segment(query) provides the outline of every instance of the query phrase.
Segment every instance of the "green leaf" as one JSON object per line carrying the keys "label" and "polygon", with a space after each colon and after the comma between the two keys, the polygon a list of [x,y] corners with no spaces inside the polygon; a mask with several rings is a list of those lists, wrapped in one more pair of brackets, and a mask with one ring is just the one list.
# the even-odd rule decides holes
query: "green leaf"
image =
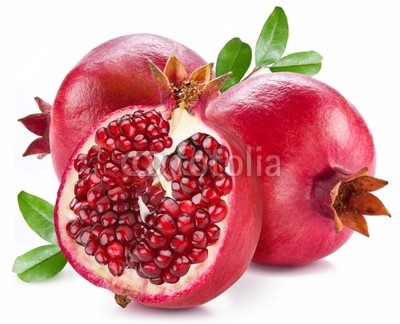
{"label": "green leaf", "polygon": [[251,63],[252,53],[251,47],[247,43],[243,42],[240,38],[234,38],[227,42],[220,52],[217,59],[216,72],[216,77],[223,75],[227,73],[232,72],[232,76],[227,80],[221,90],[222,92],[226,90],[239,82],[247,71]]}
{"label": "green leaf", "polygon": [[56,275],[63,269],[67,262],[64,256],[60,251],[60,248],[56,245],[52,244],[50,245],[40,246],[20,256],[15,260],[12,271],[17,274],[20,279],[26,282],[34,282],[41,281],[52,278]]}
{"label": "green leaf", "polygon": [[273,63],[279,60],[282,56],[286,48],[289,34],[289,30],[287,18],[283,9],[279,7],[275,7],[275,8],[265,23],[263,27],[257,42],[255,52],[256,67],[259,68]]}
{"label": "green leaf", "polygon": [[323,58],[320,54],[314,51],[309,51],[305,52],[299,52],[288,55],[282,58],[270,67],[271,72],[281,72],[286,71],[300,73],[310,75],[315,75],[320,71],[322,63],[321,62]]}
{"label": "green leaf", "polygon": [[26,222],[32,230],[36,232],[39,236],[50,243],[57,244],[56,234],[54,228],[54,208],[51,204],[40,198],[36,196],[27,193],[22,190],[18,195],[18,202],[20,210]]}

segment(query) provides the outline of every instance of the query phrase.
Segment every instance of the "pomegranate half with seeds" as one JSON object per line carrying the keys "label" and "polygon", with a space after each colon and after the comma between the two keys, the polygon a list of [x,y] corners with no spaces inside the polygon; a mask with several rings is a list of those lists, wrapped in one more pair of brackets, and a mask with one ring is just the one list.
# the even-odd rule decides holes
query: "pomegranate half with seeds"
{"label": "pomegranate half with seeds", "polygon": [[245,149],[236,138],[205,118],[202,107],[214,97],[223,83],[224,78],[211,80],[211,64],[194,71],[188,78],[182,64],[172,56],[163,72],[150,63],[156,81],[165,105],[155,107],[133,106],[114,112],[92,130],[78,147],[63,176],[55,208],[55,225],[60,247],[73,268],[89,281],[116,294],[116,300],[122,307],[131,300],[153,307],[174,308],[190,307],[204,303],[222,293],[242,275],[252,258],[259,236],[261,225],[261,205],[258,197],[259,185],[257,177],[247,173]]}

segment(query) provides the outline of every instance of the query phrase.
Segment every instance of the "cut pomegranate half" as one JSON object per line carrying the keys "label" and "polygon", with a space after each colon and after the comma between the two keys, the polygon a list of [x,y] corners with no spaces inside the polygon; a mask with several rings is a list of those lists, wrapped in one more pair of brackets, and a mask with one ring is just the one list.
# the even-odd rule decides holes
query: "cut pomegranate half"
{"label": "cut pomegranate half", "polygon": [[73,267],[84,277],[95,284],[109,289],[119,296],[115,299],[123,306],[127,300],[135,300],[150,306],[175,308],[195,306],[214,298],[235,282],[245,270],[253,255],[259,235],[261,224],[260,203],[257,193],[259,189],[258,179],[247,172],[244,147],[232,136],[216,125],[210,123],[193,108],[196,102],[190,94],[190,103],[183,100],[173,112],[163,105],[154,109],[139,106],[126,108],[113,113],[94,129],[80,145],[71,160],[62,180],[55,209],[55,222],[59,242],[63,252]]}

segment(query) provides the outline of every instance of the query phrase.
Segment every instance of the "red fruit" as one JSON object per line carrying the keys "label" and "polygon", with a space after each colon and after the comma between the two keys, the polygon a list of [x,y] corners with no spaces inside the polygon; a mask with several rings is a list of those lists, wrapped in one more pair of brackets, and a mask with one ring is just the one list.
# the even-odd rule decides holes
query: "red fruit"
{"label": "red fruit", "polygon": [[[233,136],[198,113],[223,83],[223,78],[210,81],[212,65],[207,65],[197,70],[188,78],[182,64],[173,57],[168,62],[164,74],[155,66],[151,65],[161,90],[169,93],[170,81],[174,79],[173,89],[178,107],[130,107],[114,112],[92,130],[79,145],[68,165],[62,179],[55,208],[55,225],[59,243],[64,254],[76,271],[94,284],[108,289],[118,295],[117,300],[122,306],[129,299],[154,307],[175,308],[189,307],[201,304],[217,296],[230,286],[242,275],[252,258],[258,240],[261,223],[260,198],[254,194],[260,190],[257,177],[239,171],[246,163],[244,147]],[[143,145],[138,151],[133,144],[136,138],[126,133],[141,132]],[[109,144],[110,140],[126,142],[124,151]],[[159,143],[160,150],[151,150],[153,142]],[[120,204],[128,204],[127,210],[119,211]],[[99,178],[95,186],[91,185],[95,176]],[[118,150],[118,159],[112,158]],[[206,178],[210,181],[199,181]],[[93,213],[98,217],[90,217]],[[156,169],[161,164],[161,170]]]}
{"label": "red fruit", "polygon": [[[38,154],[40,158],[51,152],[56,175],[60,179],[70,157],[77,145],[90,129],[112,111],[131,105],[157,105],[161,103],[158,88],[152,77],[148,64],[149,59],[158,67],[163,67],[172,53],[181,60],[188,72],[192,72],[197,68],[205,64],[202,58],[194,52],[181,44],[163,37],[147,34],[134,34],[113,39],[97,47],[90,52],[71,70],[62,83],[52,106],[39,98],[35,99],[42,113],[30,115],[20,120],[28,129],[41,137],[31,143],[23,155]],[[130,129],[122,127],[122,132],[129,138],[134,135],[129,133]],[[126,139],[121,138],[119,143],[115,143],[116,147],[123,146]],[[159,144],[153,141],[155,147]],[[153,130],[154,134],[160,130]]]}
{"label": "red fruit", "polygon": [[375,167],[375,153],[371,135],[363,119],[352,105],[336,91],[323,83],[304,75],[287,73],[276,73],[252,78],[228,90],[210,104],[206,111],[207,118],[217,123],[237,136],[247,147],[262,182],[263,212],[264,218],[260,239],[254,258],[256,262],[278,265],[298,265],[319,259],[333,252],[345,243],[352,233],[352,229],[368,235],[367,226],[363,215],[389,215],[381,202],[368,192],[383,187],[387,182],[366,175],[373,174]]}

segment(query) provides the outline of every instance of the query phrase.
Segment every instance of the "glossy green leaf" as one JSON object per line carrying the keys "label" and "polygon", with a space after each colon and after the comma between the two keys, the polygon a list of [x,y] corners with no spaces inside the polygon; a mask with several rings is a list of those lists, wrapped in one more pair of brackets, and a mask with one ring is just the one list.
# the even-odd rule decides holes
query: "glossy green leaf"
{"label": "glossy green leaf", "polygon": [[247,43],[243,42],[240,38],[234,38],[227,42],[220,52],[217,59],[216,72],[216,77],[223,75],[227,73],[232,72],[232,76],[227,80],[221,90],[222,92],[226,90],[239,82],[247,71],[251,63],[252,53],[251,47]]}
{"label": "glossy green leaf", "polygon": [[282,56],[286,48],[289,35],[289,29],[286,15],[283,9],[279,7],[275,7],[275,8],[265,23],[263,27],[257,42],[255,52],[256,67],[262,67],[271,64],[279,60]]}
{"label": "glossy green leaf", "polygon": [[300,73],[309,75],[313,75],[317,74],[320,70],[322,65],[322,61],[323,57],[318,53],[314,51],[309,51],[305,52],[299,52],[288,55],[282,58],[270,67],[271,72],[281,72],[286,71]]}
{"label": "glossy green leaf", "polygon": [[54,208],[51,204],[44,200],[38,197],[22,191],[18,195],[18,202],[20,210],[26,222],[30,227],[34,231],[42,238],[50,243],[57,244],[56,234],[54,228]]}
{"label": "glossy green leaf", "polygon": [[15,260],[12,271],[17,274],[20,279],[26,282],[34,282],[46,280],[51,278],[58,274],[63,269],[67,262],[64,256],[57,245],[52,244],[50,245],[40,246],[20,256]]}

